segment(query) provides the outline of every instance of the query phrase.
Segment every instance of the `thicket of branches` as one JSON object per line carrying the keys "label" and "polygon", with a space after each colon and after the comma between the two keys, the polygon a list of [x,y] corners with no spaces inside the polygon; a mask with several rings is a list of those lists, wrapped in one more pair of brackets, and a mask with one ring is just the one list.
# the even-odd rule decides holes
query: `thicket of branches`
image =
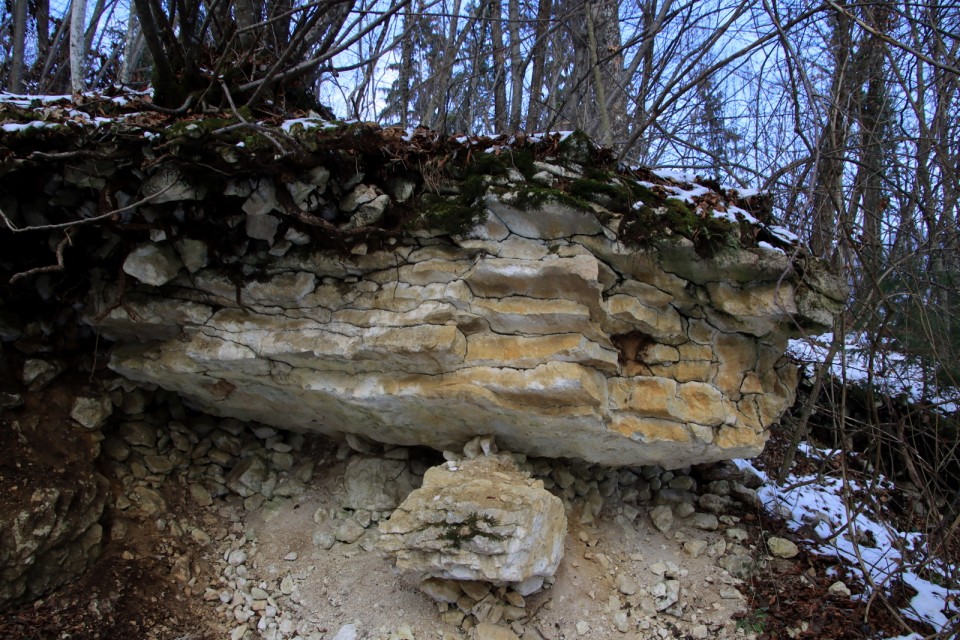
{"label": "thicket of branches", "polygon": [[[156,106],[183,112],[247,107],[251,110],[331,107],[337,116],[409,127],[421,125],[452,134],[579,128],[616,150],[623,162],[680,168],[723,182],[772,191],[780,218],[848,275],[853,291],[848,313],[838,321],[836,336],[857,331],[878,361],[894,350],[925,370],[920,395],[931,402],[894,425],[883,422],[877,403],[864,421],[853,421],[843,405],[829,412],[837,433],[868,433],[894,451],[891,465],[906,468],[926,503],[930,529],[948,538],[959,526],[955,412],[935,406],[944,386],[956,387],[960,373],[960,291],[960,211],[960,4],[933,0],[906,3],[779,0],[394,0],[14,0],[6,0],[0,28],[0,87],[12,92],[70,93],[120,84],[135,88],[153,87]],[[918,447],[911,434],[932,428],[941,447]],[[797,426],[804,432],[813,405]]]}

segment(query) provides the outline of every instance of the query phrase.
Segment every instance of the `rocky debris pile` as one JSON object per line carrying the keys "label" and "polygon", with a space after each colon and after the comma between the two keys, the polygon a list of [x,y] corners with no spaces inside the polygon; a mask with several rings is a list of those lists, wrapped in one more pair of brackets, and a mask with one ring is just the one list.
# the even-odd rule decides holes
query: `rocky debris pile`
{"label": "rocky debris pile", "polygon": [[389,518],[380,524],[381,537],[378,548],[394,561],[397,570],[417,577],[423,591],[440,602],[466,609],[480,622],[494,623],[523,617],[523,598],[539,590],[547,580],[551,582],[562,558],[567,522],[562,502],[543,488],[543,482],[520,472],[510,453],[497,454],[492,437],[478,437],[466,445],[465,456],[427,470],[421,488],[412,492]]}
{"label": "rocky debris pile", "polygon": [[[309,566],[329,553],[340,561],[373,552],[382,538],[377,522],[386,530],[407,486],[418,488],[434,462],[415,449],[385,446],[353,437],[317,460],[306,456],[303,436],[259,425],[186,414],[174,395],[133,389],[114,399],[133,409],[146,398],[162,400],[171,415],[159,422],[139,415],[122,417],[103,440],[103,456],[114,456],[109,468],[129,484],[130,503],[122,512],[125,516],[163,528],[167,534],[190,539],[201,551],[171,559],[176,575],[215,608],[234,640],[272,639],[325,640],[329,635],[320,630],[331,623],[307,607],[311,594],[302,591],[311,578]],[[578,570],[588,565],[608,576],[613,599],[605,603],[603,616],[571,620],[570,634],[600,638],[628,632],[655,634],[680,627],[695,638],[735,636],[732,626],[710,619],[711,609],[692,599],[683,558],[710,558],[720,572],[710,579],[726,603],[740,604],[739,581],[766,560],[766,546],[749,540],[737,517],[726,513],[736,504],[755,506],[757,478],[726,464],[673,470],[652,466],[619,469],[581,462],[496,454],[489,441],[474,439],[463,453],[446,452],[447,463],[435,468],[455,477],[472,463],[493,462],[500,474],[534,478],[554,494],[558,510],[571,518],[563,533],[579,532],[572,542],[575,555],[563,561]],[[554,613],[552,578],[545,581],[545,591],[525,595],[508,584],[494,585],[488,580],[454,580],[432,577],[419,583],[426,597],[437,600],[438,623],[444,625],[446,638],[519,638],[541,640],[537,619]],[[273,574],[262,559],[263,533],[255,534],[245,522],[257,514],[282,509],[306,495],[280,489],[297,478],[291,472],[310,465],[343,464],[342,488],[337,495],[337,507],[322,508],[313,513],[313,557],[303,564],[291,551]],[[629,530],[645,529],[667,510],[671,519],[648,544],[675,547],[674,561],[652,561],[642,546],[621,549],[615,539],[602,544],[593,530],[608,519]],[[155,503],[144,489],[156,492],[162,502],[170,487],[180,487],[208,515],[196,521],[173,514],[164,502]],[[149,469],[146,456],[177,457],[175,441],[183,435],[206,452],[162,474]],[[417,636],[400,625],[392,630],[365,628],[362,620],[357,623],[369,637],[386,640]],[[201,558],[213,568],[214,578],[204,583],[196,569]],[[280,468],[271,461],[280,443],[292,446]],[[251,478],[246,460],[260,458],[268,468]],[[229,442],[240,442],[240,452],[228,460],[213,451],[236,450]],[[131,450],[121,463],[112,452],[122,444]],[[152,430],[123,426],[152,421]],[[147,475],[137,479],[137,464],[147,469]],[[309,493],[312,478],[300,478]],[[396,477],[400,491],[390,483]]]}
{"label": "rocky debris pile", "polygon": [[[120,378],[60,398],[55,392],[62,378],[55,375],[35,392],[16,392],[28,403],[35,393],[57,407],[65,422],[53,422],[77,453],[83,451],[69,434],[81,434],[90,444],[89,459],[99,451],[103,471],[114,484],[114,498],[104,497],[110,517],[104,544],[124,547],[124,557],[145,553],[162,560],[178,588],[213,609],[233,640],[327,640],[337,608],[320,615],[316,610],[316,568],[374,556],[392,520],[386,518],[428,478],[423,492],[466,490],[479,479],[494,483],[479,493],[501,512],[516,488],[543,487],[545,507],[526,508],[535,513],[557,512],[544,555],[551,558],[564,536],[568,551],[559,573],[545,579],[542,590],[532,593],[512,576],[471,575],[471,580],[455,580],[440,573],[418,583],[424,594],[438,603],[437,626],[443,637],[542,639],[546,619],[570,636],[606,638],[629,632],[660,636],[678,629],[694,638],[735,636],[729,613],[743,602],[737,588],[754,571],[783,562],[797,551],[778,537],[760,538],[734,512],[756,509],[758,478],[727,463],[668,470],[654,465],[614,468],[593,463],[497,453],[490,439],[476,438],[461,452],[445,451],[446,464],[437,465],[439,456],[423,450],[379,444],[350,435],[336,447],[316,448],[310,437],[260,424],[196,414],[184,406],[179,397],[161,389],[139,388]],[[315,472],[335,465],[342,474],[334,504],[311,511],[308,552],[288,550],[280,558],[264,559],[262,546],[275,543],[268,530],[253,531],[250,520],[297,507],[316,490]],[[564,615],[572,575],[593,575],[599,606],[593,614]],[[417,636],[401,625],[388,629],[369,627],[362,619],[357,623],[367,637],[386,640]],[[164,541],[146,551],[131,546],[148,529]],[[53,361],[45,368],[32,361],[26,373],[67,369]],[[64,538],[82,539],[83,530],[101,530],[99,521],[89,527],[78,526]],[[720,599],[705,600],[699,582],[708,583]],[[475,541],[463,539],[455,557],[465,565],[463,551]],[[36,426],[18,422],[20,432],[29,439]],[[10,407],[3,419],[17,416],[17,407]],[[464,472],[480,477],[463,483]],[[351,596],[335,592],[330,602]],[[599,533],[612,525],[619,534]],[[706,558],[711,572],[701,573]]]}

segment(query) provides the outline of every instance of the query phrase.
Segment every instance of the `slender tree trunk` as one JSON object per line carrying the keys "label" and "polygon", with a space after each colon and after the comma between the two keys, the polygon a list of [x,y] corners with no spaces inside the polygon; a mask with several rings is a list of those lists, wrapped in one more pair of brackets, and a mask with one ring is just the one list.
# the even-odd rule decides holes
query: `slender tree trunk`
{"label": "slender tree trunk", "polygon": [[541,119],[546,62],[546,45],[547,31],[552,9],[552,0],[540,0],[538,4],[538,11],[534,31],[534,40],[531,52],[531,60],[532,64],[531,81],[529,93],[529,104],[526,121],[526,129],[531,130],[540,130],[542,126]]}
{"label": "slender tree trunk", "polygon": [[584,7],[585,18],[587,29],[587,44],[591,67],[595,100],[600,122],[601,139],[604,145],[612,147],[613,141],[612,130],[606,98],[606,88],[600,64],[598,52],[598,42],[596,35],[595,7],[588,2]]}
{"label": "slender tree trunk", "polygon": [[124,55],[120,73],[120,80],[121,84],[128,85],[132,83],[134,78],[134,74],[139,64],[140,59],[142,55],[143,41],[141,34],[135,6],[131,6],[129,14],[124,46]]}
{"label": "slender tree trunk", "polygon": [[35,7],[36,7],[34,15],[37,34],[37,61],[41,60],[47,53],[50,45],[49,22],[49,0],[37,0]]}
{"label": "slender tree trunk", "polygon": [[520,35],[520,0],[508,0],[508,12],[509,16],[508,31],[510,42],[510,57],[511,89],[509,130],[516,131],[520,129],[523,94],[523,83],[525,66],[521,58]]}
{"label": "slender tree trunk", "polygon": [[500,133],[505,132],[508,127],[508,110],[506,92],[506,62],[505,47],[503,38],[502,7],[500,0],[490,0],[491,35],[493,51],[493,70],[494,78],[493,82],[494,102],[494,124],[495,132]]}
{"label": "slender tree trunk", "polygon": [[85,57],[86,51],[85,45],[86,37],[85,29],[86,23],[86,0],[72,0],[70,34],[70,66],[71,90],[73,94],[82,93],[85,87],[84,78]]}
{"label": "slender tree trunk", "polygon": [[849,62],[851,45],[852,20],[844,13],[837,11],[834,15],[835,22],[831,38],[831,46],[834,62],[831,90],[827,107],[827,118],[819,137],[813,193],[813,229],[811,237],[811,249],[816,256],[832,257],[836,236],[836,230],[842,209],[843,188],[842,177],[850,125],[849,115],[852,96]]}
{"label": "slender tree trunk", "polygon": [[409,113],[412,101],[413,62],[415,38],[414,33],[414,23],[416,19],[411,11],[404,11],[403,16],[402,29],[406,37],[402,40],[398,76],[399,126],[407,130],[409,126]]}
{"label": "slender tree trunk", "polygon": [[887,33],[890,17],[889,6],[873,5],[864,8],[866,21],[878,34],[866,33],[861,48],[862,81],[868,88],[859,106],[858,117],[861,139],[861,155],[855,188],[860,196],[863,235],[861,252],[862,262],[861,277],[866,280],[865,285],[872,286],[877,281],[883,256],[881,232],[881,226],[887,203],[883,197],[884,141],[882,133],[884,128],[887,97],[887,79],[884,72],[885,44],[880,34]]}
{"label": "slender tree trunk", "polygon": [[23,82],[24,74],[27,13],[28,0],[14,0],[13,48],[9,81],[10,90],[15,93],[21,93],[25,87]]}
{"label": "slender tree trunk", "polygon": [[249,28],[258,22],[258,14],[255,0],[236,0],[234,4],[238,31],[240,30],[239,37],[240,45],[245,53],[249,53],[257,46],[258,42],[257,32]]}
{"label": "slender tree trunk", "polygon": [[599,0],[594,9],[594,28],[598,61],[600,66],[605,98],[604,107],[610,125],[611,145],[624,137],[626,121],[626,99],[624,75],[624,59],[621,47],[621,40],[618,4],[616,0]]}
{"label": "slender tree trunk", "polygon": [[460,38],[458,38],[459,16],[461,8],[461,0],[453,0],[453,4],[450,10],[450,20],[445,40],[443,42],[442,55],[438,71],[433,79],[433,87],[428,98],[427,108],[423,114],[426,126],[436,127],[445,123],[445,108],[450,88],[455,56]]}

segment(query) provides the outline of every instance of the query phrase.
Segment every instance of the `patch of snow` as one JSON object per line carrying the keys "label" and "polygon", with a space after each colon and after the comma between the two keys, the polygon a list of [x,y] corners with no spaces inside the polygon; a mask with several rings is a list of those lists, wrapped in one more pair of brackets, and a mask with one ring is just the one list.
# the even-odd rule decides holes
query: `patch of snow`
{"label": "patch of snow", "polygon": [[696,180],[696,176],[683,171],[663,169],[653,169],[652,172],[659,177],[666,179],[684,183],[691,183]]}
{"label": "patch of snow", "polygon": [[736,216],[732,212],[728,211],[721,211],[714,209],[711,213],[712,217],[716,219],[726,220],[727,221],[735,224],[739,222]]}
{"label": "patch of snow", "polygon": [[28,123],[6,123],[1,126],[4,132],[18,132],[33,128],[48,128],[60,126],[60,123],[35,120]]}
{"label": "patch of snow", "polygon": [[764,241],[759,241],[757,246],[763,249],[784,254],[787,253],[782,249],[774,246]]}
{"label": "patch of snow", "polygon": [[[813,551],[818,554],[835,556],[850,568],[863,570],[869,590],[871,583],[880,589],[888,589],[898,578],[918,592],[903,611],[905,616],[931,625],[938,630],[945,629],[953,612],[946,611],[951,594],[956,595],[957,591],[941,587],[917,575],[900,550],[916,546],[922,542],[921,534],[900,532],[880,522],[869,508],[848,509],[847,505],[855,499],[852,494],[870,495],[873,488],[853,480],[812,474],[807,476],[789,476],[783,489],[771,483],[765,484],[758,492],[765,507],[771,512],[787,516],[788,524],[795,532],[803,527],[814,532],[814,539],[810,541]],[[804,451],[820,456],[830,456],[830,451],[816,451],[808,444]]]}
{"label": "patch of snow", "polygon": [[[936,386],[930,371],[925,370],[922,364],[907,359],[905,355],[893,350],[870,348],[863,334],[849,334],[829,364],[831,374],[837,378],[853,384],[863,385],[869,382],[891,397],[906,396],[913,402],[927,402],[935,404],[942,412],[955,412],[960,404],[960,390]],[[833,340],[833,334],[828,332],[822,335],[790,340],[788,344],[788,354],[801,363],[807,376],[813,376],[817,366],[825,361]]]}
{"label": "patch of snow", "polygon": [[308,117],[285,120],[281,125],[281,129],[286,133],[290,133],[293,127],[300,124],[306,132],[307,131],[318,128],[325,128],[332,124],[321,118]]}
{"label": "patch of snow", "polygon": [[[958,612],[947,610],[950,602],[960,591],[939,586],[917,575],[900,550],[919,547],[923,541],[922,534],[897,531],[874,516],[869,506],[848,509],[847,505],[857,499],[851,494],[870,495],[874,488],[852,480],[827,476],[819,477],[815,474],[799,476],[791,474],[783,487],[779,487],[747,460],[733,460],[739,469],[752,471],[765,481],[758,493],[766,509],[773,514],[785,517],[790,528],[796,532],[803,527],[814,532],[815,539],[809,541],[814,553],[834,556],[852,570],[863,569],[869,590],[870,583],[883,590],[898,578],[918,592],[902,611],[906,617],[929,624],[938,630],[945,630],[951,616]],[[823,450],[802,442],[799,449],[810,458],[822,460],[837,455],[837,450]],[[910,640],[921,637],[916,633],[887,640]],[[876,483],[880,486],[891,486],[890,482],[881,477]],[[938,568],[948,574],[954,569],[940,564]]]}
{"label": "patch of snow", "polygon": [[799,236],[782,226],[768,226],[768,231],[776,237],[787,243],[793,244],[799,242]]}
{"label": "patch of snow", "polygon": [[727,207],[729,211],[735,214],[744,221],[750,224],[757,225],[759,224],[759,220],[749,212],[739,207],[728,205]]}
{"label": "patch of snow", "polygon": [[694,204],[694,198],[702,196],[712,192],[710,188],[700,185],[694,184],[691,189],[683,189],[679,187],[666,187],[675,194],[668,196],[668,199],[672,198],[680,200],[690,204]]}

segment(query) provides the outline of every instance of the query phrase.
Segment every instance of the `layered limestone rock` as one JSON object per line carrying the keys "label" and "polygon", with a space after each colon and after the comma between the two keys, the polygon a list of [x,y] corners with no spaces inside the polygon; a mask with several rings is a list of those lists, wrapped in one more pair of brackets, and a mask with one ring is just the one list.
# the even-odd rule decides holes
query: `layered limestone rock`
{"label": "layered limestone rock", "polygon": [[423,580],[481,581],[499,586],[511,585],[523,596],[536,591],[555,573],[562,558],[567,522],[562,501],[544,489],[542,480],[534,480],[519,471],[509,454],[492,455],[454,461],[427,470],[422,487],[412,492],[386,521],[380,523],[381,537],[377,547],[394,560],[397,569]]}
{"label": "layered limestone rock", "polygon": [[[306,432],[359,436],[383,443],[457,449],[476,435],[493,434],[508,451],[616,465],[657,464],[667,468],[758,454],[768,428],[792,401],[797,373],[783,358],[787,337],[824,328],[846,299],[842,285],[764,217],[762,197],[695,185],[642,170],[626,171],[581,137],[542,136],[524,141],[444,138],[435,134],[297,121],[284,126],[283,140],[301,145],[277,160],[275,139],[245,139],[218,120],[211,134],[199,123],[175,124],[150,137],[115,135],[96,161],[49,153],[64,169],[33,174],[34,161],[10,162],[3,188],[31,180],[44,186],[3,207],[19,226],[86,217],[109,203],[147,199],[97,227],[82,226],[73,240],[92,275],[64,283],[68,303],[40,287],[44,305],[55,299],[58,321],[77,308],[100,338],[116,341],[108,366],[131,379],[173,390],[204,411]],[[71,239],[56,230],[37,247],[15,242],[0,246],[10,257],[0,268],[24,276],[51,268],[45,253]],[[11,157],[34,159],[37,142],[9,136]],[[49,152],[65,133],[58,127],[41,140]],[[86,144],[106,144],[100,128]],[[69,273],[83,273],[75,251]],[[89,286],[86,303],[75,298]]]}
{"label": "layered limestone rock", "polygon": [[614,465],[659,464],[667,468],[757,454],[765,442],[765,430],[793,402],[796,369],[782,358],[787,337],[829,319],[835,301],[803,280],[786,254],[776,249],[728,249],[721,257],[703,258],[684,240],[665,253],[626,246],[593,215],[549,203],[534,211],[522,211],[491,197],[486,221],[466,234],[449,239],[423,235],[409,244],[358,256],[303,249],[269,261],[258,276],[239,286],[215,267],[182,274],[162,291],[142,288],[99,322],[101,332],[120,341],[109,366],[125,376],[179,392],[205,411],[297,430],[357,434],[381,442],[455,449],[475,435],[491,433],[508,449],[541,456],[577,458]]}

